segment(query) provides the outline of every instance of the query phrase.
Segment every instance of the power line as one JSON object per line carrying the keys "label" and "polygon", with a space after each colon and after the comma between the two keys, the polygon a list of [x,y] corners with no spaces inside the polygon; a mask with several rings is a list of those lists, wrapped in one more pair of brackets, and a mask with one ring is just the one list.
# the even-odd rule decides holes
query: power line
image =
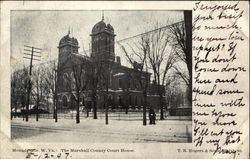
{"label": "power line", "polygon": [[[139,37],[145,35],[149,34],[162,29],[166,29],[170,27],[175,25],[179,25],[184,23],[184,21],[179,21],[179,22],[168,25],[158,28],[157,28],[153,30],[147,31],[149,32],[144,32],[140,34],[139,34],[129,37],[119,40],[118,40],[114,42],[118,44],[120,43],[130,39]],[[49,63],[54,62],[58,60],[58,58],[55,59],[50,61],[42,62],[44,63],[40,63],[37,65],[43,65]],[[91,48],[87,50],[83,50],[83,52],[79,52],[80,55],[82,55],[82,53],[86,54],[90,52],[91,52],[92,49]],[[42,53],[34,50],[34,49],[41,50],[42,50],[42,49],[35,47],[33,47],[33,52],[40,53]],[[101,52],[101,50],[107,47],[108,46],[113,45],[114,44],[110,44],[108,45],[103,46],[105,47],[101,47],[99,52]],[[28,48],[32,48],[32,46],[24,45],[24,46]],[[27,58],[25,57],[23,58],[30,59],[28,56]],[[39,56],[38,55],[34,55],[33,53],[34,58],[35,56]],[[32,50],[27,50],[30,51]]]}
{"label": "power line", "polygon": [[[184,21],[181,21],[171,24],[158,28],[145,32],[144,32],[140,34],[139,34],[129,37],[119,40],[117,40],[114,42],[120,45],[120,43],[125,41],[128,40],[139,37],[150,34],[159,30],[167,29],[173,26],[180,25],[184,23]],[[99,48],[100,50],[99,52],[109,46],[113,45],[113,43],[108,44],[110,45],[106,45],[104,46]],[[91,48],[89,49],[84,51],[83,53],[86,53],[84,54],[91,52]]]}
{"label": "power line", "polygon": [[147,32],[142,33],[137,35],[122,39],[123,40],[115,41],[119,43],[120,42],[121,42],[134,38],[141,36],[146,35],[150,33],[152,33],[159,30],[164,29],[166,29],[172,26],[177,25],[184,23],[184,21],[182,21],[168,25],[158,28],[157,28],[153,30],[151,30]]}

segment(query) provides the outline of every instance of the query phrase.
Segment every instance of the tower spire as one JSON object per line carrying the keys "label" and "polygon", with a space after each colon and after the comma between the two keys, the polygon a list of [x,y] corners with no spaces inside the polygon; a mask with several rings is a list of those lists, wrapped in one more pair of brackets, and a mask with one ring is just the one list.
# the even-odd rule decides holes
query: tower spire
{"label": "tower spire", "polygon": [[102,9],[102,21],[104,21],[104,11]]}
{"label": "tower spire", "polygon": [[70,27],[69,25],[68,31],[68,35],[70,35]]}

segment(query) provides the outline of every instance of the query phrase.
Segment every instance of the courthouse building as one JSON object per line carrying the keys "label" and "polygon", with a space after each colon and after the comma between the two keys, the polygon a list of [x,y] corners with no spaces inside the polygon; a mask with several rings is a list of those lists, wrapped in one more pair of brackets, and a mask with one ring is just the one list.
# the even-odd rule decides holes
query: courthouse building
{"label": "courthouse building", "polygon": [[[90,36],[91,36],[91,49],[90,56],[83,55],[78,53],[79,47],[78,40],[70,35],[70,32],[61,39],[58,47],[59,51],[58,66],[58,100],[59,98],[58,110],[75,110],[76,106],[76,102],[77,98],[75,88],[74,86],[68,87],[67,83],[70,78],[74,79],[74,74],[72,68],[72,66],[79,64],[83,62],[89,66],[95,67],[95,65],[91,65],[95,59],[104,59],[108,62],[112,63],[109,79],[108,94],[108,99],[109,107],[113,109],[123,109],[126,107],[133,109],[141,109],[143,104],[143,88],[141,88],[140,82],[139,78],[148,79],[148,94],[147,98],[148,102],[148,106],[156,108],[160,107],[159,95],[157,95],[157,88],[155,84],[150,83],[150,78],[151,74],[149,73],[139,71],[140,64],[135,62],[133,68],[126,67],[121,64],[121,58],[115,55],[115,36],[114,28],[110,24],[106,24],[103,19],[93,26]],[[85,107],[92,108],[92,91],[89,84],[81,93],[81,105]],[[97,94],[97,109],[104,109],[104,90],[102,87],[98,87]],[[165,90],[163,86],[161,86],[162,91],[164,96],[165,96]],[[87,76],[81,76],[83,82]],[[86,66],[85,72],[90,71]],[[165,97],[163,99],[165,105]]]}

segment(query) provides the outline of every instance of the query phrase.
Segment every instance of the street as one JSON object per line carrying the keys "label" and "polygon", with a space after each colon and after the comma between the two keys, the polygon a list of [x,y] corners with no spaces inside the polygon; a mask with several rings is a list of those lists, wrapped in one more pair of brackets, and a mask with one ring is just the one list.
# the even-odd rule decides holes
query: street
{"label": "street", "polygon": [[109,120],[109,125],[105,125],[104,119],[100,119],[82,118],[80,124],[76,124],[75,120],[69,119],[60,119],[56,124],[53,119],[39,119],[39,122],[35,121],[35,118],[30,118],[29,122],[22,121],[22,118],[14,118],[11,123],[11,136],[12,140],[18,141],[31,142],[97,142],[101,143],[103,142],[118,143],[122,142],[129,143],[154,142],[178,142],[182,143],[191,142],[191,120],[157,120],[155,125],[151,125],[143,126],[141,121]]}

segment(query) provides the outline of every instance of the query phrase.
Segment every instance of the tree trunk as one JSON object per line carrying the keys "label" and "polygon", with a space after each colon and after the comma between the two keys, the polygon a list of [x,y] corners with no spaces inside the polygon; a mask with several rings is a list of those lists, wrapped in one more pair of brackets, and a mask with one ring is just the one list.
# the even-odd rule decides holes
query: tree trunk
{"label": "tree trunk", "polygon": [[129,101],[129,99],[127,98],[129,98],[127,94],[126,103],[125,110],[125,114],[128,114]]}
{"label": "tree trunk", "polygon": [[54,111],[53,116],[55,120],[56,123],[58,119],[57,118],[57,99],[56,98],[58,97],[54,97],[53,101]]}
{"label": "tree trunk", "polygon": [[14,118],[16,118],[17,112],[17,103],[15,106],[15,111]]}
{"label": "tree trunk", "polygon": [[160,120],[164,120],[164,112],[163,105],[164,105],[163,98],[163,94],[162,96],[163,93],[161,88],[160,75],[158,74],[156,75],[155,76],[155,80],[157,85],[157,89],[159,97],[160,107]]}
{"label": "tree trunk", "polygon": [[36,114],[36,121],[38,121],[38,112],[39,102],[40,98],[39,100],[39,95],[37,95],[37,101]]}
{"label": "tree trunk", "polygon": [[[11,121],[13,118],[13,114],[12,110],[10,111],[11,115]],[[12,109],[12,108],[11,107],[11,109]]]}
{"label": "tree trunk", "polygon": [[55,108],[56,110],[55,105],[55,98],[53,98],[53,119],[55,119],[55,115],[56,116],[55,114],[56,112]]}
{"label": "tree trunk", "polygon": [[189,72],[190,84],[192,84],[192,11],[184,11],[184,20],[185,24],[186,40],[186,50],[183,51],[185,51],[187,67]]}
{"label": "tree trunk", "polygon": [[163,105],[164,105],[162,92],[160,84],[158,84],[158,90],[160,105],[160,120],[164,120],[164,112]]}
{"label": "tree trunk", "polygon": [[80,116],[79,112],[80,102],[79,96],[78,94],[77,101],[77,106],[76,110],[77,108],[76,112],[77,110],[76,115],[76,122],[77,124],[80,123]]}
{"label": "tree trunk", "polygon": [[57,111],[58,107],[58,103],[57,90],[57,70],[54,70],[55,72],[54,71],[55,75],[55,87],[54,98],[53,103],[54,101],[53,106],[54,104],[54,110],[55,122],[59,121],[58,120]]}
{"label": "tree trunk", "polygon": [[37,104],[36,111],[36,120],[37,122],[39,117],[37,116],[39,116],[38,111],[38,106]]}
{"label": "tree trunk", "polygon": [[160,94],[160,120],[164,120],[164,113],[163,104],[164,106],[163,98],[162,94]]}
{"label": "tree trunk", "polygon": [[97,119],[97,106],[96,97],[96,93],[95,91],[92,95],[92,101],[93,115],[93,119]]}
{"label": "tree trunk", "polygon": [[188,93],[188,104],[191,105],[192,105],[192,74],[192,11],[184,11],[184,20],[185,24],[186,38],[186,53],[185,51],[187,61],[187,65],[189,73],[189,84],[188,88],[189,86]]}
{"label": "tree trunk", "polygon": [[[108,105],[107,100],[108,102],[107,97],[109,95],[105,94],[104,98],[105,96],[104,100],[105,106],[105,124],[108,125],[109,124],[108,121]],[[107,94],[107,91],[106,92]]]}
{"label": "tree trunk", "polygon": [[147,124],[146,115],[147,101],[147,93],[144,92],[144,94],[143,92],[144,96],[143,109],[143,125],[146,126]]}
{"label": "tree trunk", "polygon": [[89,110],[90,109],[86,108],[86,114],[88,118],[89,116]]}
{"label": "tree trunk", "polygon": [[109,124],[108,119],[108,110],[109,106],[108,102],[108,98],[109,90],[108,92],[109,84],[109,73],[108,76],[106,83],[106,92],[104,96],[105,98],[104,97],[105,107],[105,124],[108,125]]}
{"label": "tree trunk", "polygon": [[29,83],[27,95],[27,100],[25,114],[26,112],[26,122],[28,122],[29,114],[29,108],[30,98],[31,84],[31,80],[29,80]]}

